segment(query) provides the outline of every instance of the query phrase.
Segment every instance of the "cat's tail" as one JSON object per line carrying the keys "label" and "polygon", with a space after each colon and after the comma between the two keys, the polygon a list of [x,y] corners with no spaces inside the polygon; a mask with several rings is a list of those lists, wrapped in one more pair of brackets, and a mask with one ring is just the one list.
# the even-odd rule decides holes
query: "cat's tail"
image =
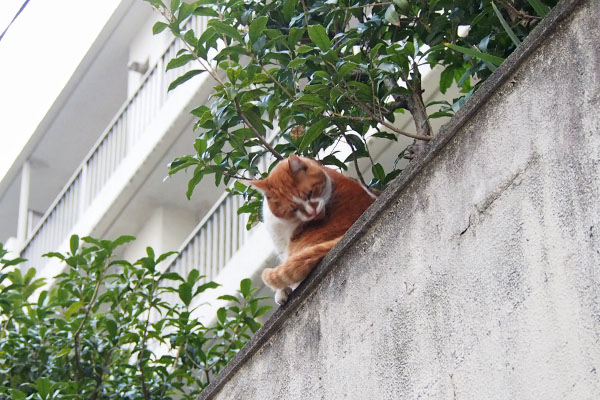
{"label": "cat's tail", "polygon": [[343,238],[339,237],[334,239],[308,247],[297,253],[291,256],[282,264],[275,268],[266,268],[262,274],[262,278],[265,284],[275,290],[288,288],[304,280],[309,273],[322,258]]}

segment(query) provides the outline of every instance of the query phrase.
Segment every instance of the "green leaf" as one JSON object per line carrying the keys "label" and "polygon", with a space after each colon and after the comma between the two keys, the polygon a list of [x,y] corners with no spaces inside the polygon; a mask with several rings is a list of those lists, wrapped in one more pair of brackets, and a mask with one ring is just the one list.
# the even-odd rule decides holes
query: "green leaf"
{"label": "green leaf", "polygon": [[159,8],[161,7],[166,8],[166,7],[162,1],[160,0],[145,0],[148,2],[154,6],[154,7]]}
{"label": "green leaf", "polygon": [[168,63],[166,67],[166,71],[180,67],[184,66],[185,65],[191,61],[195,60],[195,59],[194,55],[190,54],[184,54],[180,56],[172,59],[168,62]]}
{"label": "green leaf", "polygon": [[23,280],[24,284],[28,285],[35,276],[36,272],[36,269],[34,268],[29,268],[23,278]]}
{"label": "green leaf", "polygon": [[190,16],[195,9],[195,5],[188,3],[182,2],[179,11],[177,15],[177,23],[181,24],[182,22]]}
{"label": "green leaf", "polygon": [[384,16],[385,20],[391,24],[396,26],[400,26],[400,20],[399,16],[396,11],[394,6],[392,3],[387,9]]}
{"label": "green leaf", "polygon": [[272,306],[266,305],[261,307],[252,315],[255,317],[255,318],[263,315],[271,309],[272,309]]}
{"label": "green leaf", "polygon": [[188,274],[187,281],[189,284],[193,286],[200,278],[200,274],[198,270],[196,269],[192,269]]}
{"label": "green leaf", "polygon": [[202,166],[197,166],[194,171],[194,173],[192,177],[188,183],[188,187],[186,192],[186,196],[188,200],[190,200],[192,195],[195,188],[200,182],[204,176],[206,172],[203,168]]}
{"label": "green leaf", "polygon": [[190,303],[192,298],[192,286],[189,282],[185,282],[181,284],[180,284],[178,288],[178,293],[180,298],[187,307]]}
{"label": "green leaf", "polygon": [[201,16],[218,17],[218,12],[211,8],[207,7],[196,7],[198,8],[194,9],[193,14],[197,16]]}
{"label": "green leaf", "polygon": [[410,7],[410,6],[407,0],[393,0],[393,1],[399,8],[401,10],[405,12],[409,11]]}
{"label": "green leaf", "polygon": [[205,72],[205,70],[192,70],[187,72],[183,75],[179,77],[172,82],[171,83],[168,88],[168,92],[174,89],[185,82],[189,80],[195,76]]}
{"label": "green leaf", "polygon": [[325,29],[322,25],[312,25],[308,27],[308,33],[311,40],[314,43],[323,51],[328,51],[331,47],[331,43],[329,38]]}
{"label": "green leaf", "polygon": [[384,182],[385,180],[385,173],[383,167],[378,163],[377,163],[372,166],[372,170],[373,176],[379,180],[380,182]]}
{"label": "green leaf", "polygon": [[219,21],[215,19],[210,19],[207,25],[214,28],[217,32],[227,36],[236,40],[241,43],[244,43],[243,38],[239,31],[235,28],[231,26]]}
{"label": "green leaf", "polygon": [[268,16],[261,16],[256,18],[252,22],[249,27],[249,34],[250,42],[253,43],[263,34],[268,22]]}
{"label": "green leaf", "polygon": [[251,293],[252,283],[251,279],[245,278],[247,279],[243,279],[240,283],[240,291],[243,297],[248,297]]}
{"label": "green leaf", "polygon": [[479,50],[464,47],[449,43],[445,43],[446,46],[451,49],[462,53],[490,63],[495,66],[499,66],[504,60],[503,58],[480,52]]}
{"label": "green leaf", "polygon": [[252,318],[248,317],[246,317],[245,316],[244,321],[250,328],[253,333],[257,332],[261,325]]}
{"label": "green leaf", "polygon": [[113,241],[112,243],[114,247],[120,246],[135,240],[136,239],[134,236],[128,235],[122,235]]}
{"label": "green leaf", "polygon": [[[19,264],[27,260],[28,259],[20,258],[14,258],[16,259],[8,260],[4,259],[1,261],[3,265],[7,266],[11,266]],[[42,256],[44,257],[52,257],[59,258],[64,261],[64,257],[62,254],[58,253],[47,253]]]}
{"label": "green leaf", "polygon": [[230,295],[223,295],[221,296],[220,296],[216,299],[223,300],[238,303],[240,302],[238,298],[234,296]]}
{"label": "green leaf", "polygon": [[167,23],[161,22],[156,22],[153,26],[152,31],[154,35],[156,35],[160,33],[166,29],[169,25]]}
{"label": "green leaf", "polygon": [[27,398],[27,394],[17,389],[11,389],[13,388],[9,389],[11,397],[12,400],[24,400]]}
{"label": "green leaf", "polygon": [[165,260],[169,257],[179,253],[176,251],[170,251],[165,253],[164,253],[159,256],[156,261],[157,264]]}
{"label": "green leaf", "polygon": [[161,275],[161,279],[170,280],[175,280],[185,282],[185,281],[181,275],[175,272],[168,272]]}
{"label": "green leaf", "polygon": [[117,335],[118,331],[118,327],[116,322],[114,320],[110,319],[105,319],[104,322],[106,328],[108,333],[109,333],[110,337],[114,339]]}
{"label": "green leaf", "polygon": [[542,18],[546,16],[549,12],[550,8],[544,4],[539,0],[527,0],[538,16]]}
{"label": "green leaf", "polygon": [[315,48],[310,46],[304,45],[300,45],[300,46],[296,48],[296,53],[300,54],[304,54],[309,52],[315,50]]}
{"label": "green leaf", "polygon": [[305,105],[313,107],[318,107],[327,108],[327,103],[321,98],[317,96],[308,94],[304,94],[298,99],[294,102],[294,105]]}
{"label": "green leaf", "polygon": [[510,27],[507,22],[504,18],[501,13],[498,9],[493,1],[492,0],[491,5],[502,26],[508,35],[515,45],[516,46],[520,46],[521,42],[514,32]]}
{"label": "green leaf", "polygon": [[454,73],[453,68],[450,66],[445,68],[442,72],[440,76],[440,93],[445,94],[447,90],[452,84],[454,77]]}
{"label": "green leaf", "polygon": [[79,239],[78,235],[72,235],[70,239],[70,250],[72,255],[76,254],[79,246]]}
{"label": "green leaf", "polygon": [[208,289],[214,289],[220,286],[219,284],[211,281],[209,282],[208,282],[199,286],[196,290],[195,295],[202,293]]}
{"label": "green leaf", "polygon": [[66,320],[67,320],[83,306],[85,304],[81,301],[79,301],[72,304],[68,308],[65,312],[64,316]]}
{"label": "green leaf", "polygon": [[283,4],[282,11],[283,14],[286,21],[289,21],[291,17],[295,14],[295,10],[298,3],[298,0],[285,0]]}
{"label": "green leaf", "polygon": [[298,57],[294,59],[287,65],[288,68],[293,69],[298,67],[304,64],[306,61],[304,58]]}
{"label": "green leaf", "polygon": [[227,315],[227,310],[224,308],[219,308],[217,311],[217,315],[218,321],[222,323],[223,325],[226,321]]}
{"label": "green leaf", "polygon": [[288,38],[288,46],[293,49],[300,39],[301,39],[305,32],[305,28],[300,28],[294,27],[290,29],[290,30]]}
{"label": "green leaf", "polygon": [[358,65],[356,63],[352,62],[346,62],[341,65],[338,69],[339,76],[343,79],[344,78],[356,69],[357,69]]}
{"label": "green leaf", "polygon": [[304,135],[300,144],[299,145],[299,150],[302,151],[306,150],[311,143],[320,135],[329,124],[329,118],[323,118],[318,121],[309,128]]}

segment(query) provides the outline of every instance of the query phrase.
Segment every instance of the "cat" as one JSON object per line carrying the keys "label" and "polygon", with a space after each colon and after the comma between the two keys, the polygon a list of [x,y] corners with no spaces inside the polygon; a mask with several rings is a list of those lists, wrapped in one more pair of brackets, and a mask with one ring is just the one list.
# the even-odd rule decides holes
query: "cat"
{"label": "cat", "polygon": [[277,268],[265,268],[262,275],[263,282],[275,291],[275,301],[280,305],[285,303],[289,295],[327,253],[340,241],[344,234],[377,197],[358,182],[332,169],[323,166],[315,160],[292,155],[281,161],[271,172],[267,178],[248,182],[264,195],[263,210],[263,219],[282,262]]}

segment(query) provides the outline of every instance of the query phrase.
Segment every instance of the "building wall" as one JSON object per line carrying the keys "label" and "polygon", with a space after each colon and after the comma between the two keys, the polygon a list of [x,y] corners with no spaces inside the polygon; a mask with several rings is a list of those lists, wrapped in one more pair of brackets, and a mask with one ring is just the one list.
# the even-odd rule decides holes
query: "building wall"
{"label": "building wall", "polygon": [[200,398],[205,399],[404,399],[408,398],[519,399],[600,399],[600,240],[600,121],[597,114],[600,89],[600,35],[595,17],[600,14],[600,3],[594,0],[582,1],[568,0],[561,3],[436,138],[425,158],[413,164],[381,197],[276,314]]}

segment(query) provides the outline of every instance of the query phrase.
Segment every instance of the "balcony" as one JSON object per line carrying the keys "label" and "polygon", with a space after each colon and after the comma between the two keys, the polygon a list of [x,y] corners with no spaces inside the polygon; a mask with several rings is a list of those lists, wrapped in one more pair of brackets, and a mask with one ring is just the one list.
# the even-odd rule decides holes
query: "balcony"
{"label": "balcony", "polygon": [[[132,174],[136,171],[124,171],[124,167],[140,146],[146,141],[149,129],[155,125],[158,117],[162,114],[173,114],[167,107],[171,99],[179,95],[177,91],[168,93],[167,88],[170,82],[191,68],[190,66],[165,72],[165,66],[183,46],[177,41],[173,40],[157,61],[145,74],[139,87],[124,104],[47,210],[33,229],[28,229],[27,239],[22,247],[21,256],[28,259],[30,265],[40,266],[44,264],[43,254],[58,249],[72,233],[82,233],[74,230],[79,223],[86,218],[86,214],[111,183],[114,177],[123,178],[123,173]],[[203,17],[191,19],[188,25],[199,32],[204,28],[206,21]],[[30,214],[29,223],[31,228],[34,215]],[[170,126],[172,121],[165,125]]]}

